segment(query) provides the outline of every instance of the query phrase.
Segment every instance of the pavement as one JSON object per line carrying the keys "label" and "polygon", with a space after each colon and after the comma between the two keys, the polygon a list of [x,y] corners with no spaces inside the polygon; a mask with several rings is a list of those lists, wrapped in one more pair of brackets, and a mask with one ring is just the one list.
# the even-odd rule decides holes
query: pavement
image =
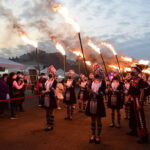
{"label": "pavement", "polygon": [[[97,145],[89,143],[90,131],[90,118],[83,113],[79,113],[77,109],[75,111],[74,116],[72,121],[68,121],[64,120],[65,114],[65,110],[64,105],[62,110],[55,110],[55,127],[53,131],[47,132],[44,131],[45,125],[45,110],[38,107],[38,98],[28,98],[25,102],[24,106],[25,108],[25,112],[18,112],[17,114],[18,120],[9,120],[8,114],[0,119],[0,150],[59,150],[134,150],[132,149],[141,150],[150,150],[150,144],[141,145],[136,143],[137,137],[130,137],[126,135],[126,132],[129,131],[128,125],[128,121],[124,119],[124,110],[121,111],[122,115],[122,126],[120,129],[116,128],[110,128],[109,125],[111,123],[110,116],[110,111],[111,110],[107,109],[107,116],[103,120],[102,143]],[[147,121],[147,127],[150,128],[150,104],[145,106],[145,110]]]}

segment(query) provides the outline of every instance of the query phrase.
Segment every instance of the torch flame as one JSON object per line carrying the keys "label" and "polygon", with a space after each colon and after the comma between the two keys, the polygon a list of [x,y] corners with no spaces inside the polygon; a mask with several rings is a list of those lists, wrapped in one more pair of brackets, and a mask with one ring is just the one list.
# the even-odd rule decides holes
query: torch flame
{"label": "torch flame", "polygon": [[148,68],[142,71],[142,72],[150,75],[150,68]]}
{"label": "torch flame", "polygon": [[86,61],[86,63],[89,67],[90,66],[92,65],[90,61]]}
{"label": "torch flame", "polygon": [[52,9],[55,11],[57,11],[63,16],[67,23],[72,25],[75,30],[75,31],[79,33],[80,32],[80,28],[78,24],[69,16],[69,13],[67,9],[60,4],[57,4],[53,5]]}
{"label": "torch flame", "polygon": [[131,62],[133,61],[133,59],[129,57],[121,57],[124,61]]}
{"label": "torch flame", "polygon": [[34,46],[36,49],[38,47],[38,43],[28,38],[27,34],[24,32],[20,32],[20,34],[19,34],[23,41],[28,44]]}
{"label": "torch flame", "polygon": [[56,49],[60,51],[63,56],[67,55],[66,54],[66,53],[63,47],[60,43],[57,42],[56,45]]}
{"label": "torch flame", "polygon": [[139,64],[144,65],[149,65],[150,60],[149,62],[149,60],[141,60],[140,59]]}
{"label": "torch flame", "polygon": [[126,67],[124,70],[124,72],[131,72],[131,68]]}
{"label": "torch flame", "polygon": [[118,55],[117,54],[113,46],[112,45],[112,44],[106,42],[102,42],[100,43],[110,49],[113,53],[114,55]]}
{"label": "torch flame", "polygon": [[83,56],[81,52],[79,51],[75,51],[73,52],[76,56],[84,58],[83,57]]}
{"label": "torch flame", "polygon": [[109,65],[109,67],[115,69],[115,70],[119,70],[119,67],[118,67],[114,65]]}
{"label": "torch flame", "polygon": [[100,48],[95,45],[91,40],[88,40],[88,45],[98,53],[100,54],[101,53]]}

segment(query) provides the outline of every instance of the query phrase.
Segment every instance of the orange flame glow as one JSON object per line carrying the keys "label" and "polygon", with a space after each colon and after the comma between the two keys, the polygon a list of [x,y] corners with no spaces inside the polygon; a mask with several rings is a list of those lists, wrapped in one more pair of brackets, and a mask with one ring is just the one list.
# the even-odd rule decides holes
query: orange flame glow
{"label": "orange flame glow", "polygon": [[114,65],[109,65],[110,68],[117,70],[119,70],[119,67],[118,67]]}
{"label": "orange flame glow", "polygon": [[126,67],[124,70],[124,72],[131,72],[131,68]]}
{"label": "orange flame glow", "polygon": [[142,65],[149,65],[150,60],[149,62],[149,60],[139,60],[139,62],[138,63]]}
{"label": "orange flame glow", "polygon": [[60,52],[64,57],[66,54],[66,53],[62,45],[58,42],[56,44],[56,49],[60,51]]}
{"label": "orange flame glow", "polygon": [[60,4],[57,4],[53,5],[52,9],[55,11],[59,12],[64,18],[67,23],[72,25],[75,30],[75,31],[79,33],[80,32],[80,28],[78,24],[69,16],[69,13],[67,9]]}
{"label": "orange flame glow", "polygon": [[143,70],[142,72],[150,75],[150,68]]}
{"label": "orange flame glow", "polygon": [[20,32],[19,35],[24,42],[35,47],[36,49],[38,47],[38,43],[37,42],[32,40],[28,38],[27,34],[24,32]]}
{"label": "orange flame glow", "polygon": [[112,45],[112,44],[105,42],[101,42],[101,45],[105,46],[111,50],[114,55],[118,55],[117,54],[113,46]]}
{"label": "orange flame glow", "polygon": [[81,52],[79,51],[75,51],[73,52],[76,56],[84,58],[83,57],[83,56]]}
{"label": "orange flame glow", "polygon": [[98,53],[100,54],[101,52],[100,48],[95,45],[91,40],[88,40],[88,45]]}
{"label": "orange flame glow", "polygon": [[86,63],[89,67],[90,66],[93,64],[89,61],[86,61]]}
{"label": "orange flame glow", "polygon": [[134,60],[132,58],[128,57],[122,57],[124,56],[120,57],[123,58],[121,59],[127,62],[132,62]]}

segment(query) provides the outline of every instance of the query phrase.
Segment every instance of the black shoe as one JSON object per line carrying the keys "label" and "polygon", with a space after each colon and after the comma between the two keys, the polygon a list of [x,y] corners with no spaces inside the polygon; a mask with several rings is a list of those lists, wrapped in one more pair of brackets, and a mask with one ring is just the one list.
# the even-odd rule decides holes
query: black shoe
{"label": "black shoe", "polygon": [[119,124],[115,127],[119,129],[121,128],[121,125]]}
{"label": "black shoe", "polygon": [[91,137],[89,141],[89,143],[95,143],[95,136],[94,135],[92,136]]}
{"label": "black shoe", "polygon": [[52,131],[53,129],[53,127],[47,127],[43,130],[46,131]]}
{"label": "black shoe", "polygon": [[148,144],[149,142],[149,137],[147,136],[143,136],[145,137],[141,137],[137,142],[139,144]]}
{"label": "black shoe", "polygon": [[66,118],[63,119],[65,120],[70,120],[70,117],[66,117]]}
{"label": "black shoe", "polygon": [[129,120],[129,118],[127,117],[123,118],[126,120]]}
{"label": "black shoe", "polygon": [[100,138],[96,138],[95,140],[95,144],[100,144],[101,140],[100,142]]}
{"label": "black shoe", "polygon": [[135,131],[131,131],[125,134],[129,135],[127,136],[137,136],[137,133]]}
{"label": "black shoe", "polygon": [[70,118],[68,120],[72,121],[74,119]]}
{"label": "black shoe", "polygon": [[116,126],[114,124],[110,124],[109,128],[110,127],[112,128]]}

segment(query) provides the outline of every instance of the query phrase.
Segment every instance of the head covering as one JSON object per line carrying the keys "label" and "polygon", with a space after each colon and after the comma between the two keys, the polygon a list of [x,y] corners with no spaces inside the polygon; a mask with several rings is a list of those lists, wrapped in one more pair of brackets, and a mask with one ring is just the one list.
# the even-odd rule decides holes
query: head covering
{"label": "head covering", "polygon": [[138,72],[140,73],[142,70],[142,66],[138,64],[133,64],[132,63],[131,68],[135,68],[137,71]]}
{"label": "head covering", "polygon": [[51,66],[49,66],[47,71],[49,75],[50,74],[56,75],[57,73],[55,68],[52,64]]}
{"label": "head covering", "polygon": [[101,67],[98,63],[95,63],[93,66],[94,75],[96,79],[100,79],[100,80],[104,79],[104,74]]}
{"label": "head covering", "polygon": [[119,82],[119,77],[113,77],[112,82],[114,80],[118,80]]}
{"label": "head covering", "polygon": [[73,71],[72,69],[68,71],[69,75],[74,75],[75,74],[74,69]]}

